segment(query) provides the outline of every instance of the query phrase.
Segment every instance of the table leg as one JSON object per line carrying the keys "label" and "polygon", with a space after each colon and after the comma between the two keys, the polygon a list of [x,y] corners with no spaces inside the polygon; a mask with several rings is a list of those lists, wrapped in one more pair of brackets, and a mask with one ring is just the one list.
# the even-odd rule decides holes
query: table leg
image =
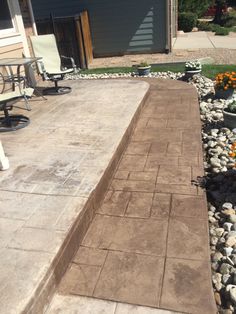
{"label": "table leg", "polygon": [[15,91],[15,86],[14,75],[13,70],[11,66],[8,66],[10,74],[10,76],[12,83],[11,81],[12,86],[12,90]]}
{"label": "table leg", "polygon": [[[18,65],[17,68],[17,80],[19,85],[19,89],[21,92],[21,80],[20,71],[21,65]],[[24,85],[23,87],[25,87]]]}

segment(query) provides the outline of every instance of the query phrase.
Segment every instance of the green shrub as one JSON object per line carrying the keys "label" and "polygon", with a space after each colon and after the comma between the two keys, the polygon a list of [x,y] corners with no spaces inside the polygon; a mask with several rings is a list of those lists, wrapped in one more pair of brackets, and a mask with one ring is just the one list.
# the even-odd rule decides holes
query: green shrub
{"label": "green shrub", "polygon": [[212,31],[212,27],[211,24],[207,23],[209,22],[198,21],[197,24],[198,30],[201,31]]}
{"label": "green shrub", "polygon": [[178,28],[179,30],[183,30],[185,32],[191,32],[193,28],[194,27],[195,27],[197,22],[197,18],[196,14],[189,12],[181,12],[183,13],[179,13],[178,18]]}
{"label": "green shrub", "polygon": [[229,29],[222,27],[221,27],[215,31],[215,35],[218,35],[225,36],[229,34]]}
{"label": "green shrub", "polygon": [[210,24],[211,26],[212,33],[213,32],[220,32],[222,28],[219,24],[215,24],[214,23]]}
{"label": "green shrub", "polygon": [[212,0],[178,0],[178,12],[193,12],[199,17],[201,17],[206,11],[208,7],[212,4]]}
{"label": "green shrub", "polygon": [[222,25],[226,27],[232,27],[236,26],[236,11],[231,11],[233,12],[230,12],[226,14],[222,17]]}
{"label": "green shrub", "polygon": [[141,67],[148,67],[151,65],[145,61],[143,61],[136,66]]}
{"label": "green shrub", "polygon": [[215,35],[220,35],[224,36],[229,34],[229,31],[231,31],[231,29],[224,27],[221,26],[217,24],[211,23],[202,22],[198,22],[198,29],[204,31],[210,31],[215,32]]}

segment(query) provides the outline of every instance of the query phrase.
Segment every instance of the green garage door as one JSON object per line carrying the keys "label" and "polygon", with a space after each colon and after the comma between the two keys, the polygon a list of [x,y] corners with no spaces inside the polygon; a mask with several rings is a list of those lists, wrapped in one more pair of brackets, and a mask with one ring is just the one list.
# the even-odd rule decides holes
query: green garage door
{"label": "green garage door", "polygon": [[51,12],[55,16],[75,15],[84,10],[88,11],[92,36],[94,56],[120,55],[129,53],[156,52],[165,51],[166,47],[166,0],[66,0],[32,0],[32,3],[36,21],[37,19],[48,18]]}

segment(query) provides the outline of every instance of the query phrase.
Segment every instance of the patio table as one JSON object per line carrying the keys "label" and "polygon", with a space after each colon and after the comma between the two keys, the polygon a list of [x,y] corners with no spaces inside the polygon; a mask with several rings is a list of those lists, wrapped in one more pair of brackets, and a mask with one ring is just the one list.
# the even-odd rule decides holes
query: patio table
{"label": "patio table", "polygon": [[[21,83],[23,79],[26,82],[30,79],[26,77],[28,76],[21,75],[21,68],[22,66],[26,68],[27,67],[31,65],[33,63],[43,58],[37,57],[25,57],[21,58],[6,58],[0,59],[0,67],[6,67],[9,71],[9,75],[6,80],[12,83],[12,89],[15,90],[15,83]],[[13,67],[17,67],[17,75],[14,74]]]}
{"label": "patio table", "polygon": [[[24,98],[25,104],[27,110],[31,110],[28,104],[27,98],[30,98],[34,89],[30,88],[26,88],[31,86],[32,77],[29,78],[29,74],[32,76],[34,75],[33,70],[29,71],[32,63],[36,62],[41,59],[40,57],[34,58],[36,57],[30,58],[23,57],[21,58],[6,58],[0,59],[0,67],[7,68],[8,76],[0,75],[3,81],[3,87],[1,92],[4,92],[5,81],[12,84],[12,92],[0,95],[0,110],[4,112],[4,116],[0,116],[0,132],[6,132],[19,129],[24,127],[28,125],[30,121],[29,118],[22,115],[9,115],[8,110],[12,110],[13,106],[12,104],[7,104],[12,101],[16,101],[20,98]],[[19,91],[15,91],[16,84],[20,85],[19,86]],[[24,67],[24,72],[22,75],[22,67]],[[25,83],[24,84],[22,89],[21,83]],[[14,71],[14,67],[16,67],[16,71]],[[27,94],[28,91],[31,94]]]}

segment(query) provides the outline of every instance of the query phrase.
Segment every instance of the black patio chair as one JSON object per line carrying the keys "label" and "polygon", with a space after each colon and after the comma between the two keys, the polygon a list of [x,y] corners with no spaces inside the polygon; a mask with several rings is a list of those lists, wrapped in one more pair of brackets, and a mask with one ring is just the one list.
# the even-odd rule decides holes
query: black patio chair
{"label": "black patio chair", "polygon": [[28,100],[32,95],[35,89],[31,88],[25,88],[20,90],[17,90],[1,94],[0,95],[0,111],[3,111],[4,115],[4,116],[0,117],[0,132],[5,132],[14,131],[25,127],[30,123],[30,119],[27,117],[23,115],[10,115],[8,110],[12,110],[14,106],[13,103],[14,101],[19,99],[22,98],[25,100],[26,104],[26,110],[30,110],[29,106],[28,105]]}

